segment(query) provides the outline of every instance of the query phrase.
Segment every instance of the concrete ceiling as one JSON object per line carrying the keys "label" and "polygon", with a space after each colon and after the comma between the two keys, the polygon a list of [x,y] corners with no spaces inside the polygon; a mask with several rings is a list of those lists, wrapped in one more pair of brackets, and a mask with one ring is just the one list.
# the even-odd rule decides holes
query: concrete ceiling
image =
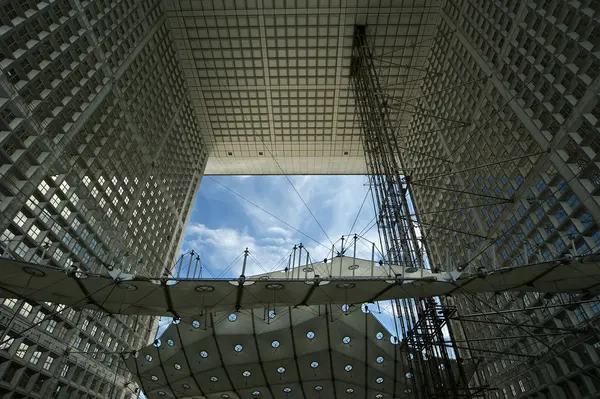
{"label": "concrete ceiling", "polygon": [[[368,26],[382,70],[382,84],[386,85],[386,94],[395,98],[406,98],[418,95],[419,78],[426,63],[430,39],[435,33],[440,0],[416,0],[412,1],[384,0],[165,0],[165,7],[195,108],[210,155],[205,174],[364,174],[366,169],[360,136],[360,129],[349,80],[354,28],[356,24]],[[405,114],[402,125],[406,125],[410,114]]]}

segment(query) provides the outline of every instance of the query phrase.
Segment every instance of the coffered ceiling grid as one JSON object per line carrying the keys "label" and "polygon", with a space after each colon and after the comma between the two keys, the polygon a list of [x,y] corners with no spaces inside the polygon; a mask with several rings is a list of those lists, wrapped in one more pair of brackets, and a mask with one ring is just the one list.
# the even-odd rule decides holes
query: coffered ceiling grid
{"label": "coffered ceiling grid", "polygon": [[[394,1],[390,0],[353,0],[303,1],[239,0],[221,1],[203,0],[185,1],[165,0],[165,6],[197,114],[210,127],[203,132],[209,145],[210,156],[206,174],[349,174],[366,172],[360,134],[349,78],[354,28],[355,24],[367,24],[378,55],[385,54],[380,60],[387,95],[395,98],[412,97],[418,94],[419,78],[426,63],[430,38],[435,32],[439,0]],[[406,125],[412,114],[404,112],[402,125]]]}

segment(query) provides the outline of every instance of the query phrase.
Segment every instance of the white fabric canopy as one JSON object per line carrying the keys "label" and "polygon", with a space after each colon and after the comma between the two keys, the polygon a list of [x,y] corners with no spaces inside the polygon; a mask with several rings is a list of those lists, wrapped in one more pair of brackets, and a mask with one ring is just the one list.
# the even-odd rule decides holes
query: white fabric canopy
{"label": "white fabric canopy", "polygon": [[[138,377],[140,387],[149,398],[173,397],[180,398],[234,399],[243,398],[319,399],[330,398],[395,398],[410,397],[415,376],[410,364],[410,355],[402,345],[395,344],[386,330],[371,314],[363,312],[359,306],[346,314],[338,307],[324,305],[298,308],[282,307],[265,311],[261,309],[230,314],[226,312],[212,313],[197,320],[187,319],[171,326],[155,344],[144,348],[126,360],[127,367]],[[449,360],[446,367],[456,368],[456,360]]]}
{"label": "white fabric canopy", "polygon": [[348,258],[335,258],[327,263],[304,265],[287,272],[275,272],[244,279],[192,279],[188,280],[156,279],[121,275],[122,279],[107,276],[87,274],[82,272],[68,273],[61,269],[31,264],[8,259],[1,259],[3,274],[0,284],[0,296],[5,297],[21,297],[29,300],[60,303],[77,308],[101,309],[109,313],[190,316],[206,312],[264,308],[276,306],[305,306],[331,304],[359,304],[398,298],[414,298],[472,293],[513,291],[564,292],[582,292],[597,293],[600,287],[600,256],[578,257],[571,262],[554,261],[516,268],[499,269],[488,274],[463,275],[457,271],[446,273],[432,273],[426,270],[414,271],[401,266],[373,265],[370,261]]}

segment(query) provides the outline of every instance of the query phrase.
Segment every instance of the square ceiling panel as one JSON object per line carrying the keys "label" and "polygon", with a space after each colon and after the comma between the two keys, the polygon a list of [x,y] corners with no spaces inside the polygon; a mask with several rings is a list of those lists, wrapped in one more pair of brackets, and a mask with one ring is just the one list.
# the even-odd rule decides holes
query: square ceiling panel
{"label": "square ceiling panel", "polygon": [[[419,79],[425,69],[430,42],[436,31],[440,0],[294,0],[281,1],[269,0],[167,0],[164,4],[199,122],[206,127],[202,132],[209,147],[209,158],[205,174],[365,174],[366,168],[360,135],[360,128],[349,78],[354,29],[355,25],[367,25],[381,73],[380,79],[387,96],[398,98],[414,97],[419,94]],[[399,117],[399,126],[407,125],[411,115],[406,113]]]}

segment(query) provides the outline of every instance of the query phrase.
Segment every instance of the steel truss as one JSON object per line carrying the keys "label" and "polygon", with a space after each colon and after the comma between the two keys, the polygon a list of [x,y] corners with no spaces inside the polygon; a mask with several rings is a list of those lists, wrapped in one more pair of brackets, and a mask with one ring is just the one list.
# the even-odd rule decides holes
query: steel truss
{"label": "steel truss", "polygon": [[[422,270],[427,267],[424,257],[426,243],[417,230],[409,194],[411,190],[409,180],[405,179],[402,172],[406,170],[387,101],[377,71],[373,47],[369,42],[366,26],[356,26],[351,67],[351,80],[362,128],[362,137],[371,187],[381,245],[387,262]],[[468,379],[460,358],[453,367],[449,359],[459,357],[449,319],[456,309],[444,306],[434,298],[419,300],[411,299],[395,300],[400,330],[398,335],[403,337],[402,344],[412,370],[404,370],[404,377],[412,379],[412,388],[411,397],[422,398],[468,398],[479,396],[481,392],[469,391]]]}

